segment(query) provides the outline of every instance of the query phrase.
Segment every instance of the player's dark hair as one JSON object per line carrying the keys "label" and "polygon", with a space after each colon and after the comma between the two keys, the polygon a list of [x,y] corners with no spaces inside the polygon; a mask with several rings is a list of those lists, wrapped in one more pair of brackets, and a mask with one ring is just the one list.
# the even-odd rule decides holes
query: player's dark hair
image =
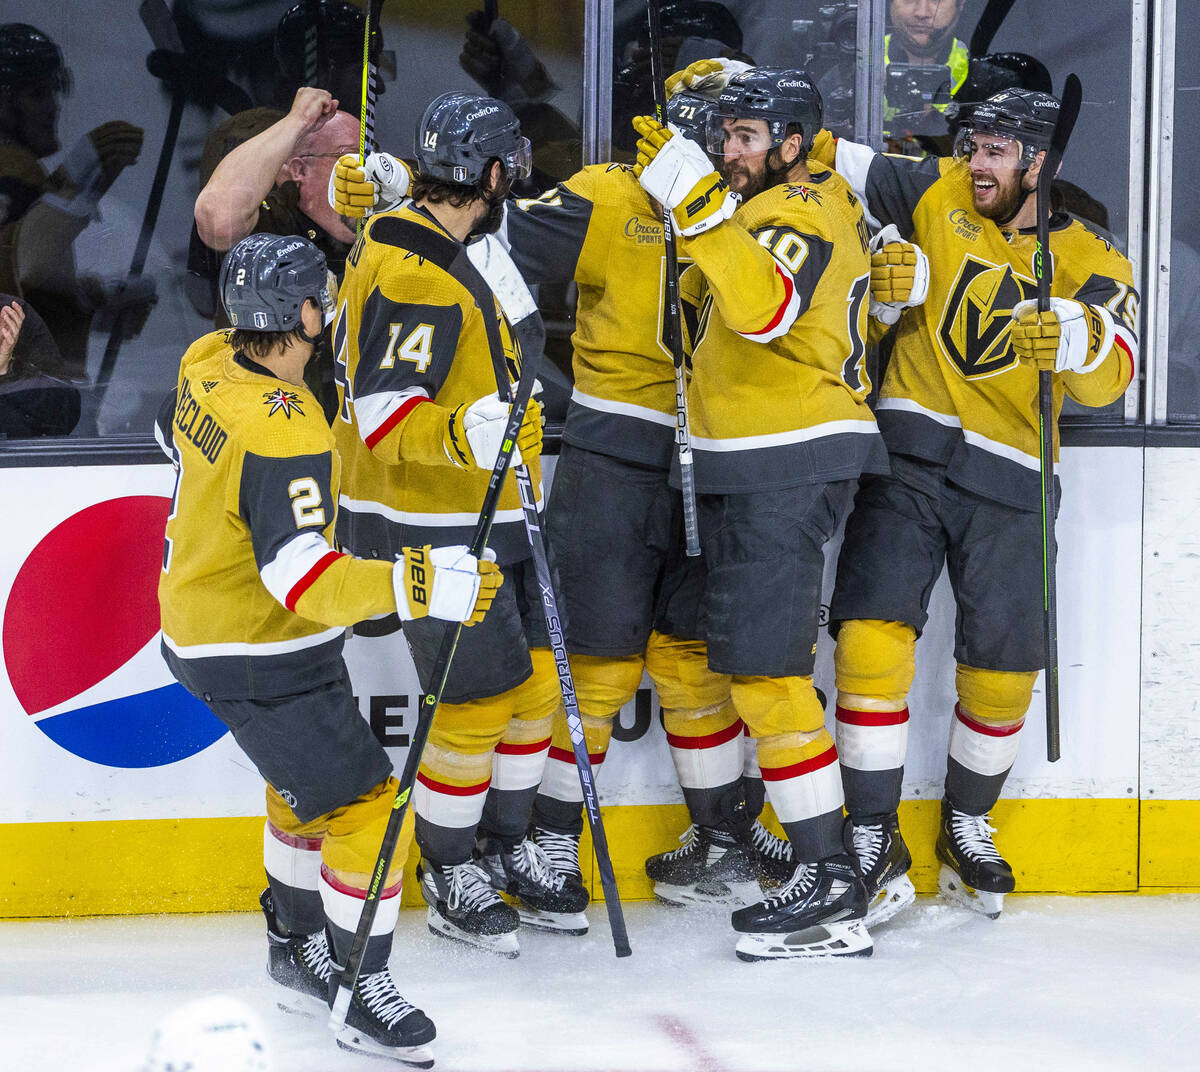
{"label": "player's dark hair", "polygon": [[414,201],[435,204],[448,204],[457,208],[465,207],[485,197],[491,190],[486,184],[490,176],[493,164],[499,162],[499,158],[494,157],[489,159],[478,182],[471,184],[460,184],[429,177],[418,172],[414,177],[409,194]]}
{"label": "player's dark hair", "polygon": [[306,340],[302,323],[288,331],[255,331],[234,329],[229,336],[229,344],[236,351],[241,351],[252,360],[260,362],[269,357],[276,349],[292,344],[299,344]]}

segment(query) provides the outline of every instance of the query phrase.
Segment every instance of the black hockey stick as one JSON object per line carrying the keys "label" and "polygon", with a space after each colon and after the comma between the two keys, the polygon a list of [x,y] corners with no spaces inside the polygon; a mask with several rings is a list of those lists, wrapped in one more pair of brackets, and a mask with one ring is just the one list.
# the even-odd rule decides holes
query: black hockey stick
{"label": "black hockey stick", "polygon": [[[662,212],[665,262],[663,330],[674,368],[676,396],[676,437],[681,479],[686,548],[687,556],[700,556],[700,548],[693,458],[688,413],[680,311],[678,258],[670,211],[664,207]],[[656,119],[665,126],[668,120],[659,5],[659,0],[648,0],[651,79]]]}
{"label": "black hockey stick", "polygon": [[[1051,371],[1039,370],[1039,419],[1042,496],[1042,542],[1045,646],[1045,700],[1048,761],[1055,762],[1061,757],[1060,736],[1057,639],[1056,556],[1054,533],[1056,510],[1054,463],[1054,375]],[[1069,74],[1065,84],[1057,121],[1037,179],[1036,197],[1037,229],[1033,268],[1037,285],[1039,314],[1049,311],[1051,285],[1054,266],[1049,247],[1050,199],[1052,185],[1077,118],[1081,100],[1081,83],[1074,74]]]}
{"label": "black hockey stick", "polygon": [[996,33],[1014,5],[1016,0],[989,0],[969,41],[969,55],[973,58],[986,54]]}
{"label": "black hockey stick", "polygon": [[[448,623],[430,678],[430,690],[423,698],[406,759],[374,869],[366,891],[362,910],[330,1012],[329,1027],[336,1032],[344,1026],[382,891],[400,835],[421,759],[447,680],[462,627],[462,623]],[[480,556],[486,546],[527,404],[532,394],[536,375],[536,361],[523,368],[516,386],[504,439],[492,472],[470,546],[471,555]],[[540,353],[539,335],[544,341],[544,330],[540,317],[535,314],[514,327],[514,335],[534,353]]]}

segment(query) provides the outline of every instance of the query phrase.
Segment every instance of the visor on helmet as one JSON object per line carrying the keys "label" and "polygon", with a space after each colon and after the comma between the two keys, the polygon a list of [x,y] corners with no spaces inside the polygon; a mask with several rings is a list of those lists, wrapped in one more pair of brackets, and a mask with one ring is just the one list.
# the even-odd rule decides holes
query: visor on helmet
{"label": "visor on helmet", "polygon": [[954,142],[953,155],[956,159],[969,163],[977,156],[989,167],[1016,171],[1027,169],[1036,161],[1039,150],[1035,146],[1023,144],[1020,140],[1004,135],[964,125],[959,131]]}
{"label": "visor on helmet", "polygon": [[532,169],[532,158],[531,145],[529,139],[525,137],[520,137],[516,148],[500,155],[499,159],[504,167],[506,175],[510,180],[515,182],[528,177]]}
{"label": "visor on helmet", "polygon": [[739,156],[769,151],[784,140],[775,136],[769,123],[755,117],[735,117],[713,113],[708,116],[706,126],[706,147],[709,155],[720,158],[729,155]]}

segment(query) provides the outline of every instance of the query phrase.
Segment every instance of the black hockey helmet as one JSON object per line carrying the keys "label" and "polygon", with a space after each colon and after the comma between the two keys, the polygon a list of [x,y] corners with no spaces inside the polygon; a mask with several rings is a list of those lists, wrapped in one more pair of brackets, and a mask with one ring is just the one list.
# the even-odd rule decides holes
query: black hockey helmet
{"label": "black hockey helmet", "polygon": [[519,121],[508,104],[494,98],[462,92],[450,92],[440,96],[429,104],[417,126],[415,155],[422,175],[445,182],[472,186],[482,178],[490,160],[498,159],[504,167],[507,177],[514,182],[529,175],[531,168],[531,152],[529,140],[521,135]]}
{"label": "black hockey helmet", "polygon": [[716,101],[702,94],[687,91],[677,93],[668,100],[667,107],[668,122],[678,128],[683,135],[703,148],[706,146],[708,117],[716,111]]}
{"label": "black hockey helmet", "polygon": [[970,155],[968,151],[974,143],[976,132],[988,133],[1016,140],[1021,148],[1020,167],[1028,168],[1036,159],[1038,152],[1049,148],[1059,111],[1059,101],[1049,93],[1019,88],[1013,88],[996,93],[973,109],[969,119],[960,130],[955,143],[954,156]]}
{"label": "black hockey helmet", "polygon": [[71,87],[71,75],[58,45],[46,34],[30,25],[22,23],[7,23],[0,26],[0,87],[8,89],[21,87],[50,78],[54,79],[54,90],[67,94]]}
{"label": "black hockey helmet", "polygon": [[230,322],[235,329],[259,332],[288,332],[301,324],[301,307],[311,297],[327,316],[333,312],[334,304],[324,255],[312,242],[301,236],[285,236],[257,233],[240,240],[226,255],[219,278],[221,300]]}
{"label": "black hockey helmet", "polygon": [[803,70],[777,67],[758,67],[734,76],[717,98],[717,106],[708,123],[708,148],[710,153],[723,156],[725,135],[722,121],[735,118],[763,119],[768,125],[771,148],[777,147],[786,139],[788,125],[798,124],[802,134],[802,155],[807,156],[823,123],[823,104],[821,95],[816,85]]}

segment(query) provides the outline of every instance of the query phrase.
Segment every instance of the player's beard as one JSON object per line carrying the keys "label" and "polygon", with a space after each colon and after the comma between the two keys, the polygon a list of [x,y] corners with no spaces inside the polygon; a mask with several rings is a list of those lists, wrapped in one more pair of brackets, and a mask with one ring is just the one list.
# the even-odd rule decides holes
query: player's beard
{"label": "player's beard", "polygon": [[765,162],[758,162],[756,166],[747,165],[741,158],[734,161],[727,161],[721,171],[733,192],[739,194],[744,202],[764,191],[769,185]]}
{"label": "player's beard", "polygon": [[1016,216],[1021,207],[1026,192],[1022,187],[1022,179],[1024,172],[1015,172],[1010,178],[996,177],[996,195],[988,205],[980,206],[974,186],[972,188],[973,197],[978,214],[999,224],[1003,225]]}

